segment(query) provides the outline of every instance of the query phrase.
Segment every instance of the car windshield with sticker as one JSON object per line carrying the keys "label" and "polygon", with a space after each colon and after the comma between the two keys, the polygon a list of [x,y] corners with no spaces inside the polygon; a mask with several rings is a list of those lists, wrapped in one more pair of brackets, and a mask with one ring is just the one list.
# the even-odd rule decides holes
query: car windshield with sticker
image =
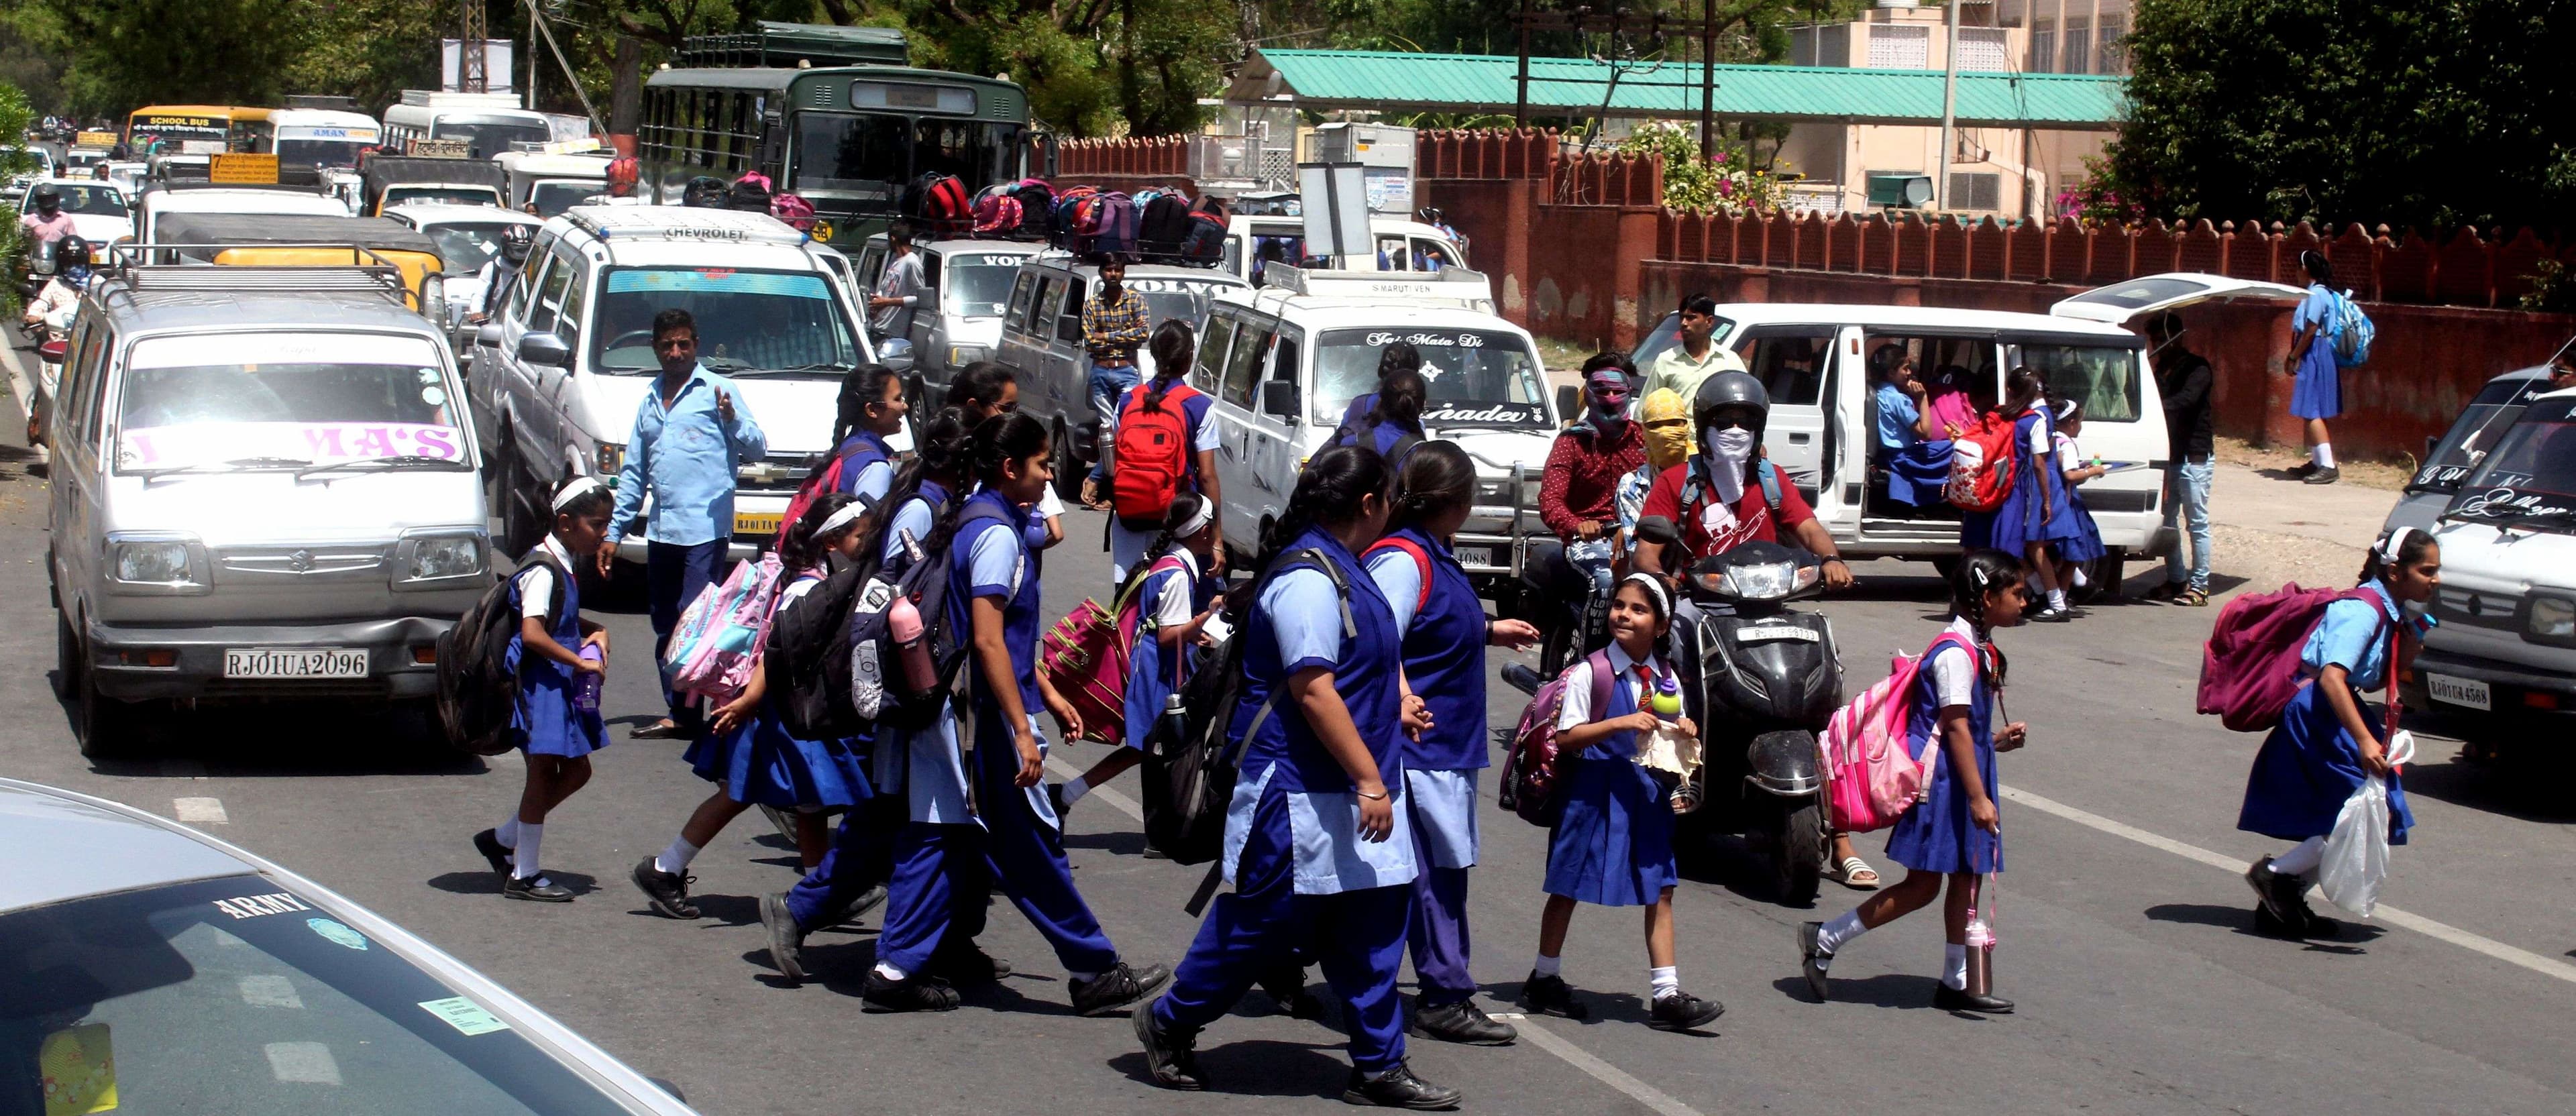
{"label": "car windshield with sticker", "polygon": [[367,1113],[371,1116],[503,1116],[520,1113],[574,1116],[636,1112],[478,1001],[310,901],[260,877],[243,875],[88,898],[0,915],[0,1068],[0,1116],[198,1113]]}

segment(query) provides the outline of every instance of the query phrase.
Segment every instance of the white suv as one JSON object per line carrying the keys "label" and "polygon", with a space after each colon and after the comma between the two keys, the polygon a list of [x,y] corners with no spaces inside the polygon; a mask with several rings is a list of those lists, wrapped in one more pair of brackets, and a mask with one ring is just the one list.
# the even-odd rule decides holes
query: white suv
{"label": "white suv", "polygon": [[[538,541],[548,491],[571,474],[596,474],[614,484],[640,403],[658,372],[650,334],[653,316],[667,308],[687,309],[697,321],[701,362],[739,385],[742,405],[768,435],[769,456],[739,467],[733,558],[747,558],[778,531],[785,505],[813,461],[830,450],[840,384],[849,370],[875,359],[846,285],[811,238],[763,213],[661,206],[580,206],[548,221],[539,232],[510,301],[477,335],[470,395],[508,551],[515,554]],[[644,540],[633,535],[620,543],[620,558],[641,562]]]}

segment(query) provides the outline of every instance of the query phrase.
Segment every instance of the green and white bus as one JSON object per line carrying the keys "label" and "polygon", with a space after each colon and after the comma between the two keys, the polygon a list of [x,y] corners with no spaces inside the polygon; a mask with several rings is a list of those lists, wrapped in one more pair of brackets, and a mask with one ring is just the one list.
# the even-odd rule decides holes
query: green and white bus
{"label": "green and white bus", "polygon": [[905,185],[927,172],[959,177],[968,192],[1027,175],[1030,129],[1026,91],[1008,81],[898,66],[667,69],[653,74],[647,84],[639,135],[640,189],[656,204],[677,204],[689,180],[703,175],[732,181],[755,169],[768,176],[778,191],[795,193],[816,207],[818,240],[859,242],[890,224]]}

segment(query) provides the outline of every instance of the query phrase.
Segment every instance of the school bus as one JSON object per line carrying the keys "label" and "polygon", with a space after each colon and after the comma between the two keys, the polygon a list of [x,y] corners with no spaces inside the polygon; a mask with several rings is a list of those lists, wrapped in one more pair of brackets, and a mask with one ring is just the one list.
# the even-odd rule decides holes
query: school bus
{"label": "school bus", "polygon": [[235,122],[266,121],[268,110],[226,106],[198,105],[158,105],[139,108],[130,113],[123,138],[137,159],[156,153],[151,148],[156,142],[169,145],[162,153],[181,153],[183,143],[216,145],[196,148],[187,152],[207,154],[230,149]]}

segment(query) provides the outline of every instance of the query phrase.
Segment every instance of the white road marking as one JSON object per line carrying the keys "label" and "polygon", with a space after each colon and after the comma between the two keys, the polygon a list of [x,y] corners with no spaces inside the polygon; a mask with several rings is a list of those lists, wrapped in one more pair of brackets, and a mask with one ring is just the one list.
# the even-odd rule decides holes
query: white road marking
{"label": "white road marking", "polygon": [[280,1082],[341,1085],[342,1079],[335,1060],[325,1044],[316,1042],[279,1042],[265,1045],[264,1049],[275,1079]]}
{"label": "white road marking", "polygon": [[228,816],[224,807],[217,797],[180,797],[173,800],[174,816],[177,821],[195,824],[228,824]]}
{"label": "white road marking", "polygon": [[256,1006],[301,1009],[304,1005],[289,979],[281,975],[252,975],[240,978],[239,989],[242,998],[246,1003]]}
{"label": "white road marking", "polygon": [[[2383,904],[2374,913],[2375,920],[2416,932],[2492,958],[2570,983],[2576,983],[2576,965],[2527,951],[2430,919]],[[2238,875],[2245,870],[2246,862],[2162,836],[2025,791],[2007,786],[2003,792],[2004,799],[2113,835]]]}
{"label": "white road marking", "polygon": [[[1488,1012],[1493,1018],[1515,1020],[1522,1037],[1533,1045],[1664,1116],[1703,1116],[1697,1110],[1541,1027],[1537,1022],[1512,1012]],[[1142,821],[1141,805],[1118,791],[1094,789],[1085,796],[1099,798],[1133,820]],[[1082,772],[1051,756],[1047,762],[1049,769],[1064,778],[1076,777]]]}

